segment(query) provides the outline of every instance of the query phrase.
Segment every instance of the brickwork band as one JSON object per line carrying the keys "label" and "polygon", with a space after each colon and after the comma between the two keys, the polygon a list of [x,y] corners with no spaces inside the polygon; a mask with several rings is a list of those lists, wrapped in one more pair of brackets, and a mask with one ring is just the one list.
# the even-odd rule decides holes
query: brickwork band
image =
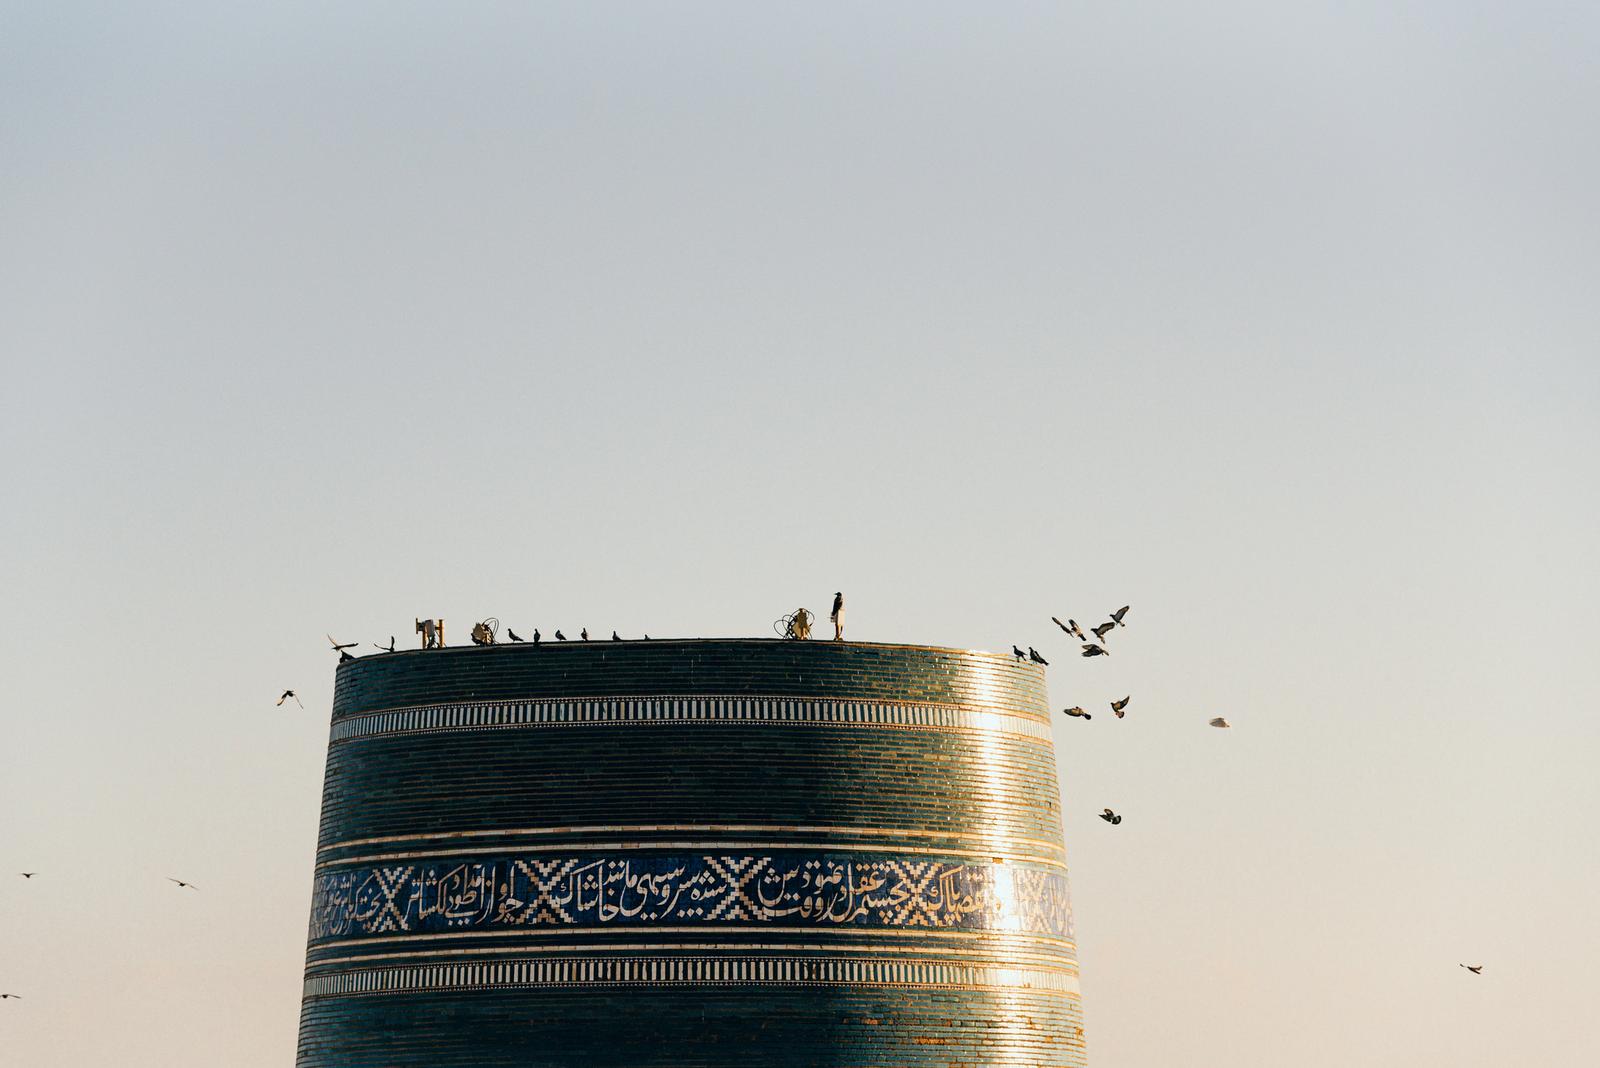
{"label": "brickwork band", "polygon": [[298,1065],[595,1065],[1084,1065],[1074,940],[1048,712],[1040,669],[998,655],[921,647],[758,640],[695,640],[420,650],[362,658],[339,668],[314,884]]}

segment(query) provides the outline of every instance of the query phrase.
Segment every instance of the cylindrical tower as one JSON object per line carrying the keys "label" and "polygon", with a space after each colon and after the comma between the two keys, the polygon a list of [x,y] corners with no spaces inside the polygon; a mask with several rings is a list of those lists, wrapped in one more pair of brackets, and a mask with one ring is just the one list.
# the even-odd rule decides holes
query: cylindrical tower
{"label": "cylindrical tower", "polygon": [[325,782],[298,1053],[299,1067],[346,1066],[874,1065],[1084,1065],[1084,1049],[1057,780],[1042,668],[1003,655],[927,647],[787,640],[661,640],[451,648],[370,656],[339,666]]}

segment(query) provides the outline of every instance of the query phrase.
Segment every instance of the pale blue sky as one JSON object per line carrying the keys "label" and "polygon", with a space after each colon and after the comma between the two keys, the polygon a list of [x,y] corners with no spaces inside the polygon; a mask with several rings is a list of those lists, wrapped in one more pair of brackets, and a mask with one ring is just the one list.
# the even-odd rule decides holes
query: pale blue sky
{"label": "pale blue sky", "polygon": [[[407,642],[414,615],[444,615],[458,641],[472,620],[660,635],[763,635],[779,612],[847,591],[852,637],[1046,651],[1056,706],[1134,696],[1127,717],[1058,728],[1091,1060],[1099,1068],[1582,1064],[1600,1059],[1589,1017],[1597,991],[1600,524],[1600,13],[1582,4],[542,5],[91,5],[0,2],[0,583],[9,626],[0,654],[0,873],[0,910],[0,1023],[0,1041],[17,1063],[281,1066],[292,1058],[333,658],[321,636]],[[1048,616],[1091,618],[1134,605],[1109,662],[1075,659]],[[306,711],[271,706],[286,685],[305,696]],[[1108,803],[1127,815],[1114,831],[1091,816]]]}

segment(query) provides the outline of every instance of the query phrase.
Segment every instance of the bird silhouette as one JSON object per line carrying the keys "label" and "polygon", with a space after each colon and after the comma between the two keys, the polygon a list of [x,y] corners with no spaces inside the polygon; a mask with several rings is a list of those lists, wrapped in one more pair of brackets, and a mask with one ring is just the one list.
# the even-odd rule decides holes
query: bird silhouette
{"label": "bird silhouette", "polygon": [[1048,661],[1039,654],[1033,647],[1029,647],[1028,652],[1029,660],[1040,665],[1048,666]]}
{"label": "bird silhouette", "polygon": [[360,643],[339,643],[330,636],[332,635],[327,635],[328,639],[334,650],[338,651],[348,649],[354,647]]}
{"label": "bird silhouette", "polygon": [[390,644],[387,647],[373,643],[374,648],[391,653],[395,652],[395,647],[396,641],[394,636],[391,636]]}
{"label": "bird silhouette", "polygon": [[0,993],[0,1000],[13,999],[22,1000],[21,996],[10,993]]}
{"label": "bird silhouette", "polygon": [[1125,696],[1123,699],[1110,701],[1110,705],[1117,718],[1124,718],[1125,714],[1125,709],[1131,698]]}
{"label": "bird silhouette", "polygon": [[1121,824],[1122,816],[1113,812],[1110,808],[1105,808],[1101,814],[1099,814],[1099,818],[1113,825]]}
{"label": "bird silhouette", "polygon": [[1069,635],[1071,635],[1072,631],[1067,624],[1062,622],[1058,617],[1052,616],[1051,619],[1057,626]]}
{"label": "bird silhouette", "polygon": [[1075,636],[1078,640],[1082,641],[1086,640],[1083,632],[1077,623],[1073,620],[1069,618],[1067,628],[1068,632]]}
{"label": "bird silhouette", "polygon": [[356,658],[342,649],[339,652],[339,661],[340,663],[352,661]]}
{"label": "bird silhouette", "polygon": [[1019,660],[1026,660],[1026,653],[1021,649],[1015,645],[1013,645],[1013,655]]}
{"label": "bird silhouette", "polygon": [[642,639],[647,641],[652,639],[650,637],[648,634],[644,634]]}
{"label": "bird silhouette", "polygon": [[276,703],[276,706],[282,706],[287,699],[294,698],[299,706],[303,708],[303,704],[293,689],[285,690]]}
{"label": "bird silhouette", "polygon": [[1064,714],[1072,717],[1081,718],[1088,720],[1092,720],[1092,715],[1077,705],[1063,710]]}
{"label": "bird silhouette", "polygon": [[171,877],[166,877],[168,881],[174,882],[178,887],[182,888],[199,889],[191,883]]}
{"label": "bird silhouette", "polygon": [[1105,656],[1110,654],[1103,646],[1092,643],[1085,643],[1083,646],[1082,657],[1088,657]]}
{"label": "bird silhouette", "polygon": [[1470,966],[1463,963],[1459,965],[1475,975],[1481,975],[1484,965]]}
{"label": "bird silhouette", "polygon": [[1226,729],[1232,726],[1224,717],[1214,717],[1208,721],[1209,725],[1213,727]]}
{"label": "bird silhouette", "polygon": [[525,640],[516,635],[513,629],[508,626],[507,631],[508,636],[511,641],[519,643]]}
{"label": "bird silhouette", "polygon": [[558,628],[554,635],[556,640],[564,642],[568,640],[562,633]]}
{"label": "bird silhouette", "polygon": [[1108,622],[1091,629],[1097,640],[1104,644],[1105,636],[1118,625],[1113,622]]}
{"label": "bird silhouette", "polygon": [[532,644],[538,644],[541,642],[541,635],[539,630],[537,627],[533,633]]}
{"label": "bird silhouette", "polygon": [[581,630],[580,635],[581,640],[586,641],[590,640],[588,632],[586,627]]}
{"label": "bird silhouette", "polygon": [[619,641],[621,640],[616,630],[613,630],[611,637],[611,641]]}
{"label": "bird silhouette", "polygon": [[1116,625],[1125,626],[1122,621],[1124,616],[1129,610],[1129,606],[1126,605],[1110,614],[1110,618]]}
{"label": "bird silhouette", "polygon": [[17,874],[26,879],[31,879],[34,875],[39,874],[36,872],[21,872]]}

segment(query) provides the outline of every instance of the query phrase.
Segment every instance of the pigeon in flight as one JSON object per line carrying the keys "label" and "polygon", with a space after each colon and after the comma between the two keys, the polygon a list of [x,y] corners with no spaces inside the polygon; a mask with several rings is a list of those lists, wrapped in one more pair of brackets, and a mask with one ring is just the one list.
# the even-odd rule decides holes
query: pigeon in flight
{"label": "pigeon in flight", "polygon": [[178,887],[183,888],[198,889],[197,887],[190,883],[171,877],[165,877],[170,881],[174,882]]}
{"label": "pigeon in flight", "polygon": [[611,637],[611,641],[619,641],[621,640],[616,630],[613,630]]}
{"label": "pigeon in flight", "polygon": [[1232,726],[1224,717],[1214,717],[1208,721],[1209,725],[1213,727],[1226,729]]}
{"label": "pigeon in flight", "polygon": [[328,639],[334,650],[340,651],[354,647],[360,643],[339,643],[330,636],[332,635],[327,635]]}
{"label": "pigeon in flight", "polygon": [[1071,717],[1082,718],[1086,720],[1092,720],[1092,715],[1077,705],[1063,710],[1064,714]]}
{"label": "pigeon in flight", "polygon": [[581,640],[586,641],[590,640],[588,632],[586,627],[581,630],[580,634]]}
{"label": "pigeon in flight", "polygon": [[1098,642],[1104,643],[1105,635],[1114,629],[1118,625],[1113,622],[1108,622],[1091,629]]}
{"label": "pigeon in flight", "polygon": [[559,629],[554,634],[555,638],[559,641],[564,642],[568,640],[562,633]]}
{"label": "pigeon in flight", "polygon": [[1126,695],[1123,699],[1110,701],[1110,705],[1114,713],[1117,718],[1124,718],[1125,714],[1125,708],[1129,703],[1131,698]]}
{"label": "pigeon in flight", "polygon": [[1109,652],[1103,646],[1092,643],[1085,643],[1083,646],[1082,656],[1087,658],[1092,657],[1109,655]]}
{"label": "pigeon in flight", "polygon": [[1099,814],[1099,818],[1113,825],[1121,824],[1122,820],[1122,816],[1113,812],[1110,808],[1105,808],[1101,814]]}
{"label": "pigeon in flight", "polygon": [[1470,966],[1463,963],[1459,965],[1475,975],[1481,975],[1484,965]]}
{"label": "pigeon in flight", "polygon": [[21,877],[27,879],[31,879],[34,875],[39,874],[36,872],[20,872]]}
{"label": "pigeon in flight", "polygon": [[1063,623],[1058,617],[1052,616],[1051,619],[1057,626],[1070,636],[1074,633],[1072,629],[1067,623]]}
{"label": "pigeon in flight", "polygon": [[1126,605],[1111,613],[1110,618],[1116,625],[1125,626],[1122,621],[1124,616],[1129,610],[1129,606]]}
{"label": "pigeon in flight", "polygon": [[1039,654],[1033,647],[1029,647],[1028,652],[1028,657],[1030,661],[1041,665],[1048,666],[1048,661]]}
{"label": "pigeon in flight", "polygon": [[299,706],[303,708],[303,704],[293,689],[285,690],[276,703],[280,708],[288,698],[294,698]]}
{"label": "pigeon in flight", "polygon": [[1026,660],[1026,654],[1020,648],[1013,644],[1013,654],[1019,660]]}
{"label": "pigeon in flight", "polygon": [[387,647],[373,643],[375,648],[380,649],[378,650],[393,653],[395,650],[395,637],[391,635],[391,641]]}
{"label": "pigeon in flight", "polygon": [[519,643],[525,640],[516,635],[513,629],[512,630],[508,625],[507,632],[509,638],[512,642]]}
{"label": "pigeon in flight", "polygon": [[21,996],[10,993],[0,993],[0,1000],[13,999],[22,1000]]}

